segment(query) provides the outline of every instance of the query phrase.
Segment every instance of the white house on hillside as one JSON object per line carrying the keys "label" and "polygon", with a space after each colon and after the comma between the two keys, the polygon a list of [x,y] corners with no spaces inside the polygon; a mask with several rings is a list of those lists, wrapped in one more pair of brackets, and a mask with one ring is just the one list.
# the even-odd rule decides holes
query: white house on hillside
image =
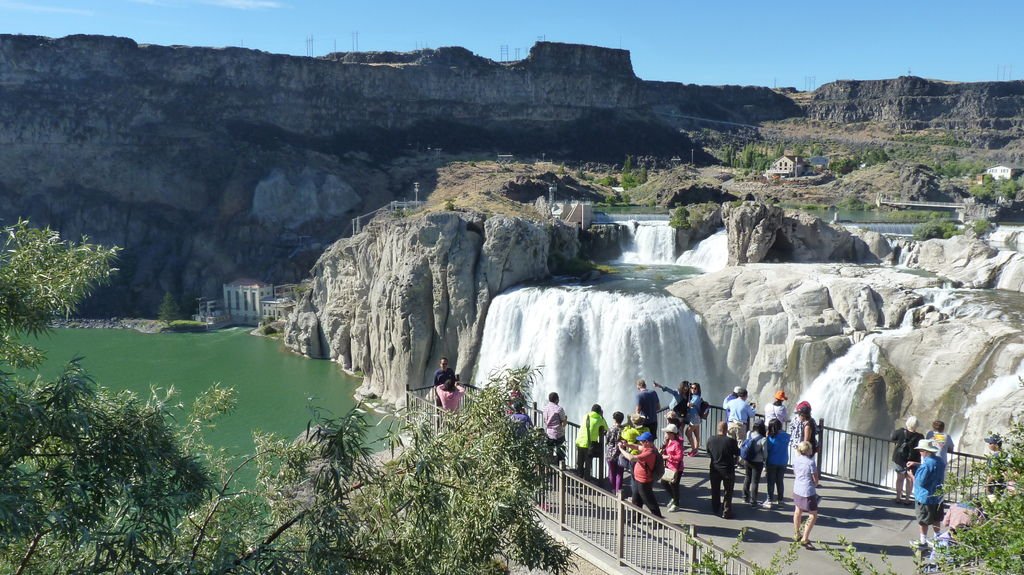
{"label": "white house on hillside", "polygon": [[804,159],[798,156],[788,155],[784,155],[775,161],[765,173],[766,177],[798,177],[803,175],[806,171],[808,167]]}
{"label": "white house on hillside", "polygon": [[986,174],[991,176],[995,180],[1001,180],[1012,179],[1018,176],[1022,173],[1022,169],[1014,166],[997,165],[986,170]]}

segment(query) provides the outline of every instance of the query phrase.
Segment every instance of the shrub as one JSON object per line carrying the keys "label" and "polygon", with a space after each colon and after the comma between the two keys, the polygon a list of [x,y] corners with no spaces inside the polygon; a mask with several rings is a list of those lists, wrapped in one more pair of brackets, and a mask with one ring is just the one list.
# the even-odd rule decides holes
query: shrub
{"label": "shrub", "polygon": [[971,228],[976,236],[982,236],[986,234],[990,230],[991,226],[990,221],[983,219],[974,221],[971,225]]}
{"label": "shrub", "polygon": [[947,239],[963,232],[952,222],[946,221],[928,221],[915,226],[913,233],[914,240],[922,241],[930,239]]}
{"label": "shrub", "polygon": [[186,332],[193,331],[204,331],[207,329],[207,325],[203,322],[188,320],[177,320],[169,322],[164,331]]}
{"label": "shrub", "polygon": [[450,199],[445,200],[444,207],[445,211],[455,211],[456,209],[454,199],[448,198]]}
{"label": "shrub", "polygon": [[679,206],[672,211],[669,223],[670,226],[675,229],[684,229],[686,230],[691,229],[691,226],[689,210],[683,206]]}

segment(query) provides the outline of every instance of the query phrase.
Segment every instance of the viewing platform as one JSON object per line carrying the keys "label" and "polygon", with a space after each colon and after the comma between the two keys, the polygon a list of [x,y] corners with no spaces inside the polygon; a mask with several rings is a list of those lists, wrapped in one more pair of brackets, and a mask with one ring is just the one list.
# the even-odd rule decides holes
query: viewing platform
{"label": "viewing platform", "polygon": [[[761,479],[757,505],[744,504],[742,492],[744,469],[737,467],[731,519],[724,519],[711,513],[709,458],[703,451],[694,457],[685,457],[680,489],[681,511],[668,512],[669,493],[658,483],[654,490],[665,519],[660,519],[609,492],[603,458],[594,479],[584,480],[575,471],[578,425],[570,421],[566,429],[566,467],[548,467],[547,486],[537,495],[537,506],[545,527],[581,557],[610,573],[653,575],[709,573],[701,563],[711,557],[729,575],[755,575],[757,567],[767,567],[776,554],[786,554],[794,538],[792,489],[794,477],[787,469],[783,503],[767,510],[761,506],[768,493],[765,478]],[[844,539],[881,572],[886,572],[886,560],[894,573],[920,573],[919,560],[910,544],[920,534],[914,507],[895,503],[892,486],[896,477],[889,462],[893,447],[890,440],[829,427],[818,418],[818,464],[821,474],[819,515],[810,537],[817,549],[798,548],[783,572],[823,574],[841,572],[841,567],[824,548],[842,548]],[[409,417],[439,417],[438,409],[429,398],[431,387],[407,391]],[[964,477],[985,458],[951,450],[946,478]],[[708,418],[701,423],[703,446],[723,416],[723,409],[712,405]],[[542,428],[540,412],[535,404],[526,411],[532,416],[535,428]],[[982,495],[984,486],[976,485],[961,496],[971,498]],[[658,429],[665,429],[667,409],[659,413]],[[948,494],[947,503],[957,502],[956,494]]]}

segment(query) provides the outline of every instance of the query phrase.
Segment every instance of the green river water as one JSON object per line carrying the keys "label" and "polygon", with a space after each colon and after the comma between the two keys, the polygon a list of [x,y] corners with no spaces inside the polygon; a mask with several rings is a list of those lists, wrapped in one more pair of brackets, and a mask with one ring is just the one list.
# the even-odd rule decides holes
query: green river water
{"label": "green river water", "polygon": [[215,383],[236,389],[237,406],[234,411],[218,419],[216,427],[207,434],[207,439],[216,446],[225,448],[235,456],[253,452],[252,431],[259,430],[292,439],[304,431],[311,418],[311,405],[328,414],[342,415],[354,406],[353,393],[359,381],[345,374],[334,362],[306,359],[285,350],[279,340],[251,336],[246,329],[231,329],[195,334],[145,334],[126,329],[59,329],[42,336],[36,344],[48,354],[42,370],[44,376],[55,376],[67,361],[76,356],[84,357],[82,364],[99,385],[115,390],[131,390],[144,398],[149,396],[151,387],[176,388],[180,401],[187,405],[200,393]]}

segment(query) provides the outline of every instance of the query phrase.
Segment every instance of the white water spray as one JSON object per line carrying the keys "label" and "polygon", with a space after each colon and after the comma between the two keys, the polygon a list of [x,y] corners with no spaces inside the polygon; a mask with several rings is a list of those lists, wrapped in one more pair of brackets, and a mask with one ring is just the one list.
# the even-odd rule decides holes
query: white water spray
{"label": "white water spray", "polygon": [[678,265],[693,267],[709,273],[724,269],[728,264],[728,235],[727,230],[723,229],[698,243],[694,248],[686,251],[674,262]]}
{"label": "white water spray", "polygon": [[[631,413],[635,407],[635,380],[641,378],[674,387],[682,379],[706,381],[706,372],[697,317],[677,298],[642,293],[626,294],[579,288],[521,288],[499,295],[492,303],[487,317],[476,375],[477,382],[482,383],[493,370],[527,365],[541,369],[534,390],[534,398],[543,406],[550,391],[558,392],[569,419],[578,422],[595,402],[601,404],[607,417],[615,410]],[[662,394],[662,403],[667,406],[668,398]]]}
{"label": "white water spray", "polygon": [[878,334],[870,334],[862,340],[854,344],[845,355],[836,359],[828,365],[824,372],[818,375],[802,398],[810,403],[815,418],[824,418],[827,426],[842,429],[849,429],[849,419],[853,400],[866,374],[879,370],[878,360],[879,350],[874,341]]}
{"label": "white water spray", "polygon": [[675,263],[676,239],[676,230],[668,225],[668,221],[647,221],[641,222],[631,221],[627,227],[630,231],[631,239],[630,243],[624,247],[620,262],[628,264],[653,265],[665,265]]}

